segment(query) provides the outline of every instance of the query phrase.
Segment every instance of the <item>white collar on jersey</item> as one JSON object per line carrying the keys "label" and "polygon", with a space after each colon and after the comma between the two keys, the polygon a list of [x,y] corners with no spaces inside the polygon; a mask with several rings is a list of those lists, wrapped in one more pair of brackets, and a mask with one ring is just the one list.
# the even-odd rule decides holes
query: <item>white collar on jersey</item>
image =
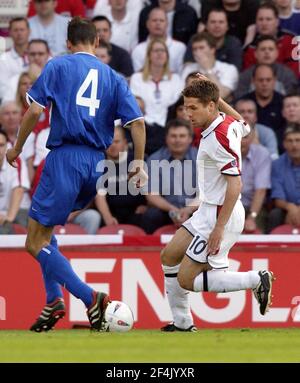
{"label": "white collar on jersey", "polygon": [[80,51],[81,52],[76,52],[73,54],[84,54],[89,55],[95,57],[97,57],[95,55],[88,52]]}
{"label": "white collar on jersey", "polygon": [[221,112],[220,111],[220,115],[212,122],[208,128],[201,132],[202,137],[204,138],[208,136],[223,120],[224,122],[225,116],[225,114]]}

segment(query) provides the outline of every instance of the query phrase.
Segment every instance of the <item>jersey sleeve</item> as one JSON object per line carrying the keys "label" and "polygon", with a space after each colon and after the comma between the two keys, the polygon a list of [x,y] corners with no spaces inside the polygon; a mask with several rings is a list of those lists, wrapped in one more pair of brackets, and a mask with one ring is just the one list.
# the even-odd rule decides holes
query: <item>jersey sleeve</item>
{"label": "jersey sleeve", "polygon": [[54,99],[55,75],[55,71],[53,63],[52,64],[50,60],[46,65],[44,69],[41,74],[35,82],[29,92],[26,93],[28,103],[35,102],[41,106],[41,107],[46,108],[49,103]]}
{"label": "jersey sleeve", "polygon": [[116,118],[121,119],[123,127],[129,124],[134,121],[143,118],[142,114],[135,98],[132,93],[125,79],[118,75],[117,84],[117,103]]}
{"label": "jersey sleeve", "polygon": [[238,121],[240,124],[241,129],[241,133],[242,137],[244,137],[248,135],[249,133],[250,135],[251,128],[248,123],[243,120],[238,120]]}
{"label": "jersey sleeve", "polygon": [[223,134],[216,131],[216,139],[214,145],[214,150],[209,154],[215,162],[217,167],[222,174],[226,175],[237,176],[241,176],[239,155],[240,145],[240,140],[234,137],[230,138]]}

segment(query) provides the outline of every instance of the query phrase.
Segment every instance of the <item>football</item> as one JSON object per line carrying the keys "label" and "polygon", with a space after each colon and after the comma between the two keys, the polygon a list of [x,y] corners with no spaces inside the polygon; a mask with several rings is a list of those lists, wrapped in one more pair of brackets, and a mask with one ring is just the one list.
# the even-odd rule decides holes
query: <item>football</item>
{"label": "football", "polygon": [[119,301],[113,301],[108,304],[105,314],[106,325],[107,327],[106,331],[111,332],[126,332],[132,329],[134,321],[133,313],[132,312],[128,305],[123,302]]}

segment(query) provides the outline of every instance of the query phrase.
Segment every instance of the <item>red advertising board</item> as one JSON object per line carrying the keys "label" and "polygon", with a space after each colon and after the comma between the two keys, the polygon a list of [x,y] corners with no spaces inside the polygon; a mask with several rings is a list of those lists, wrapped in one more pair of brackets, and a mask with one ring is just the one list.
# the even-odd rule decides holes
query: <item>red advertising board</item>
{"label": "red advertising board", "polygon": [[[253,327],[299,327],[300,320],[300,249],[294,246],[281,247],[277,245],[261,247],[243,245],[234,249],[230,256],[230,270],[243,271],[254,269],[271,269],[277,277],[273,290],[274,297],[272,309],[264,317],[259,314],[258,306],[251,291],[218,294],[212,293],[190,293],[190,299],[196,325],[200,328]],[[95,289],[109,292],[112,299],[125,301],[132,308],[136,321],[135,328],[157,328],[172,319],[164,291],[164,284],[159,255],[159,251],[150,251],[146,247],[137,251],[132,251],[126,247],[120,250],[109,248],[100,251],[77,247],[75,251],[70,249],[63,252],[70,260],[76,272]],[[23,250],[0,249],[0,329],[27,329],[39,314],[44,303],[45,296],[39,264]],[[79,301],[65,292],[68,315],[59,323],[58,328],[70,328],[77,323],[87,324],[84,305]]]}

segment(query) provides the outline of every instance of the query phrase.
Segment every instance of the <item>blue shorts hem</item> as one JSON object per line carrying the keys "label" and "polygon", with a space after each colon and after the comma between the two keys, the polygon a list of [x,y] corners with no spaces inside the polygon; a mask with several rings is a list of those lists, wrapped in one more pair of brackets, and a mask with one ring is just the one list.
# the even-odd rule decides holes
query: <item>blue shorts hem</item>
{"label": "blue shorts hem", "polygon": [[29,217],[36,221],[42,225],[46,227],[52,227],[58,225],[65,225],[65,224],[67,220],[55,220],[55,221],[50,219],[44,215],[41,214],[33,211],[31,208],[29,211]]}

